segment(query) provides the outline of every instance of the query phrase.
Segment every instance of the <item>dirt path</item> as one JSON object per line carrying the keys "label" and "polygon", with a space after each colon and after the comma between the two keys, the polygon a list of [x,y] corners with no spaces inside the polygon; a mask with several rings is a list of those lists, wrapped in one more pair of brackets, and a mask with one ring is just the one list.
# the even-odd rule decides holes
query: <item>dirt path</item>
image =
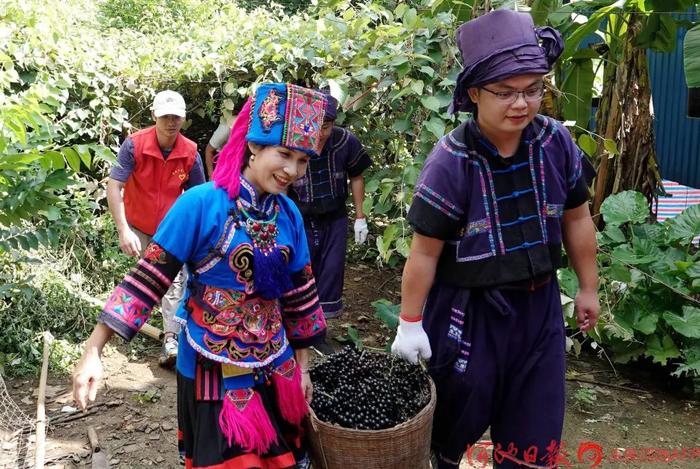
{"label": "dirt path", "polygon": [[[582,456],[593,456],[597,447],[605,459],[596,467],[613,468],[700,468],[700,402],[683,399],[666,389],[667,383],[657,377],[633,376],[629,370],[619,369],[617,377],[607,362],[590,358],[570,359],[567,384],[567,413],[564,435],[564,459],[560,467],[594,467],[592,460],[580,459],[577,452],[587,444],[590,450]],[[47,436],[47,467],[57,468],[90,467],[90,454],[86,432],[88,424],[94,426],[114,468],[179,467],[176,443],[176,391],[174,374],[157,366],[158,343],[149,342],[144,358],[132,359],[133,349],[115,341],[116,346],[109,346],[105,356],[105,385],[91,414],[76,420],[56,423],[69,416],[60,410],[71,403],[68,378],[51,378],[49,383],[47,412],[55,418]],[[367,346],[382,347],[386,344],[386,329],[374,316],[370,303],[379,298],[398,301],[399,277],[364,266],[351,266],[346,273],[346,316],[330,323],[329,338],[345,334],[349,325],[356,327]],[[7,383],[11,395],[31,416],[36,398],[31,396],[36,380],[16,380]],[[3,444],[0,456],[0,468],[33,467],[32,450],[17,452],[15,447]],[[492,467],[485,443],[471,452],[471,465],[464,461],[463,468]],[[669,462],[661,462],[666,455],[676,459]],[[29,441],[26,447],[33,448],[33,442]]]}

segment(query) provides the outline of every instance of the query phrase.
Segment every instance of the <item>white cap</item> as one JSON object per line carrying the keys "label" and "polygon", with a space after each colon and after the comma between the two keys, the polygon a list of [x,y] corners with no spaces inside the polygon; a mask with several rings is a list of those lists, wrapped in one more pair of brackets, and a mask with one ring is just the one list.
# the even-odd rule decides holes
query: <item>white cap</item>
{"label": "white cap", "polygon": [[184,118],[186,114],[186,105],[183,97],[177,92],[170,90],[165,90],[156,94],[151,109],[156,117],[161,117],[165,115],[175,115]]}

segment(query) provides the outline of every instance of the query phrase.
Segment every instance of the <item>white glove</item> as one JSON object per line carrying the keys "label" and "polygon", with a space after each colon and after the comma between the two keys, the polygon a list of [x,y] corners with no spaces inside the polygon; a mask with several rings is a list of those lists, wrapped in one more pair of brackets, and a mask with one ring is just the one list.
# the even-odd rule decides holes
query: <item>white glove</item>
{"label": "white glove", "polygon": [[367,222],[365,218],[359,218],[355,220],[354,224],[355,244],[361,244],[365,242],[367,238],[368,234],[368,227]]}
{"label": "white glove", "polygon": [[405,359],[414,364],[418,363],[419,357],[426,360],[430,358],[432,354],[428,337],[422,326],[422,321],[410,322],[400,318],[399,327],[398,325],[397,333],[391,348],[392,353]]}

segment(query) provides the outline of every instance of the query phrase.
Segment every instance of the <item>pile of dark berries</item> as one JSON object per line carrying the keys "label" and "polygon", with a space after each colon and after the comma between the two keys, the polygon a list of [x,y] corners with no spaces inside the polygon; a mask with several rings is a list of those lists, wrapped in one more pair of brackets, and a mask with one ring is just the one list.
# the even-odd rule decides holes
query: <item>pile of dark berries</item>
{"label": "pile of dark berries", "polygon": [[430,397],[430,389],[427,375],[419,365],[413,365],[392,355],[356,349],[348,346],[311,369],[310,374],[314,387],[314,396],[311,406],[318,418],[325,422],[336,424],[346,428],[368,430],[376,430],[390,428],[406,421],[413,417],[428,404]]}

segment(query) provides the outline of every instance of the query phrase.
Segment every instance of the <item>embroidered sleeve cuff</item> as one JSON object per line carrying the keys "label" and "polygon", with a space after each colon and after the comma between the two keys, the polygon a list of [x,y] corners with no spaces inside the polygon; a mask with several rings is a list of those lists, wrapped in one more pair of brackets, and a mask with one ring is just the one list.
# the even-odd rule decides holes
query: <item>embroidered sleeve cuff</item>
{"label": "embroidered sleeve cuff", "polygon": [[303,339],[296,339],[288,337],[290,344],[293,349],[299,349],[311,347],[315,347],[319,346],[325,342],[326,332],[325,328],[323,331],[311,337]]}
{"label": "embroidered sleeve cuff", "polygon": [[98,317],[98,321],[106,325],[125,340],[131,340],[134,336],[146,322],[150,316],[153,305],[141,299],[124,286],[120,284],[113,292],[102,311]]}
{"label": "embroidered sleeve cuff", "polygon": [[[284,294],[281,299],[284,327],[289,341],[295,347],[304,347],[307,341],[322,334],[321,341],[325,335],[326,324],[324,315],[318,297],[316,284],[309,263],[302,270],[292,275],[293,288]],[[308,344],[312,345],[317,342]]]}

